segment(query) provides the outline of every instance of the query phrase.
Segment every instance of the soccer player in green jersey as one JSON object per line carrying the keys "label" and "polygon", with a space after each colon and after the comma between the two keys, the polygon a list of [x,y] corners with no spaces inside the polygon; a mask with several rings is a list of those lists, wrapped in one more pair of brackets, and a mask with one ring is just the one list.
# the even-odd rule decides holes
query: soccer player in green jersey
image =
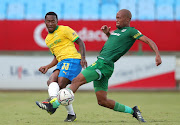
{"label": "soccer player in green jersey", "polygon": [[[130,11],[125,9],[122,9],[117,13],[116,18],[116,25],[117,29],[112,33],[110,33],[110,27],[106,26],[107,25],[102,26],[102,30],[108,37],[108,39],[100,52],[100,54],[98,57],[97,61],[88,67],[80,73],[77,77],[72,80],[72,83],[69,88],[70,89],[75,93],[80,86],[86,83],[88,83],[92,81],[94,82],[94,88],[97,99],[99,105],[113,110],[115,111],[127,113],[132,114],[132,116],[136,118],[137,120],[141,122],[145,122],[145,121],[142,116],[138,106],[135,106],[132,108],[123,104],[121,104],[113,100],[107,98],[108,85],[108,81],[112,74],[114,69],[114,63],[129,50],[136,40],[138,39],[143,42],[147,43],[155,53],[156,55],[155,61],[157,66],[161,64],[162,63],[160,55],[157,47],[155,43],[136,29],[132,27],[130,27],[130,23],[131,19],[132,16]],[[59,105],[60,105],[56,99],[50,101],[54,108],[55,107]]]}

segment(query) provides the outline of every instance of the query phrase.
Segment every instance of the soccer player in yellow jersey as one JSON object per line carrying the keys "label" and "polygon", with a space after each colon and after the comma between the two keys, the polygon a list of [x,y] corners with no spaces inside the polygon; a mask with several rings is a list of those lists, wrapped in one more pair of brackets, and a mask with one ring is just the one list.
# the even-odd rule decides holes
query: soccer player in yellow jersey
{"label": "soccer player in yellow jersey", "polygon": [[[63,88],[64,88],[69,84],[71,83],[72,79],[76,77],[81,71],[81,69],[87,67],[87,63],[85,57],[85,46],[83,42],[74,30],[67,26],[58,25],[58,18],[56,13],[52,12],[48,12],[45,17],[45,23],[48,30],[48,35],[47,35],[45,40],[46,44],[54,56],[54,58],[51,63],[45,66],[40,67],[38,70],[44,74],[48,71],[48,69],[56,65],[57,65],[57,67],[53,72],[48,81],[47,80],[48,88],[49,98],[46,100],[42,102],[38,102],[38,100],[36,103],[40,108],[45,109],[48,104],[50,100],[57,96],[58,91]],[[71,122],[76,120],[76,116],[71,103],[71,105],[66,106],[66,107],[68,114],[67,118],[63,121],[67,122]],[[78,44],[80,49],[80,53],[79,54],[75,47],[74,42]],[[48,113],[53,114],[56,110],[56,108],[54,108],[50,110],[49,109]]]}

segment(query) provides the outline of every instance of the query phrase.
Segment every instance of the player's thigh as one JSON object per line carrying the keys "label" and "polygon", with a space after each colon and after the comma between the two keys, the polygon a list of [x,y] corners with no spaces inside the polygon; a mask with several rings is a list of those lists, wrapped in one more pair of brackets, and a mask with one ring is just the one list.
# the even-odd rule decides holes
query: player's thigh
{"label": "player's thigh", "polygon": [[82,74],[85,78],[87,83],[95,80],[99,79],[100,76],[99,75],[96,70],[95,68],[94,70],[94,68],[90,66],[88,67],[81,72]]}
{"label": "player's thigh", "polygon": [[48,86],[49,86],[51,82],[58,82],[58,76],[60,71],[58,70],[54,70],[54,71],[49,78],[48,83],[47,81]]}
{"label": "player's thigh", "polygon": [[58,82],[60,89],[64,88],[69,84],[72,82],[67,78],[63,77],[58,77]]}
{"label": "player's thigh", "polygon": [[93,84],[94,84],[94,88],[95,92],[102,91],[103,91],[107,92],[108,90],[108,82],[109,78],[104,76],[99,80],[95,80]]}

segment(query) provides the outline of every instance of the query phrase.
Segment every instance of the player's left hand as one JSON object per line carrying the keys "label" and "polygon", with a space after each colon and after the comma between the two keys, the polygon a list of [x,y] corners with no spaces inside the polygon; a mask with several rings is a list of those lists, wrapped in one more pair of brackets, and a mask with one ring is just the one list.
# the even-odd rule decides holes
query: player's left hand
{"label": "player's left hand", "polygon": [[157,55],[155,59],[156,63],[156,66],[159,66],[162,62],[160,55]]}
{"label": "player's left hand", "polygon": [[80,65],[81,63],[82,68],[86,68],[87,66],[87,62],[84,56],[83,58],[82,56],[81,60]]}

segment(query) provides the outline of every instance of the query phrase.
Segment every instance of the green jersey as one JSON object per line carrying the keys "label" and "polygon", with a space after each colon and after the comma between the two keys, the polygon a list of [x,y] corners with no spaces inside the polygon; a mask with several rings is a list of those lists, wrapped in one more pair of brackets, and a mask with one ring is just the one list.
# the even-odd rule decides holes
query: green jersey
{"label": "green jersey", "polygon": [[129,50],[136,40],[137,39],[138,39],[142,36],[143,36],[138,30],[132,27],[124,27],[120,29],[117,29],[112,33],[111,34],[106,42],[103,47],[98,58],[102,58],[103,59],[111,62],[115,62]]}

